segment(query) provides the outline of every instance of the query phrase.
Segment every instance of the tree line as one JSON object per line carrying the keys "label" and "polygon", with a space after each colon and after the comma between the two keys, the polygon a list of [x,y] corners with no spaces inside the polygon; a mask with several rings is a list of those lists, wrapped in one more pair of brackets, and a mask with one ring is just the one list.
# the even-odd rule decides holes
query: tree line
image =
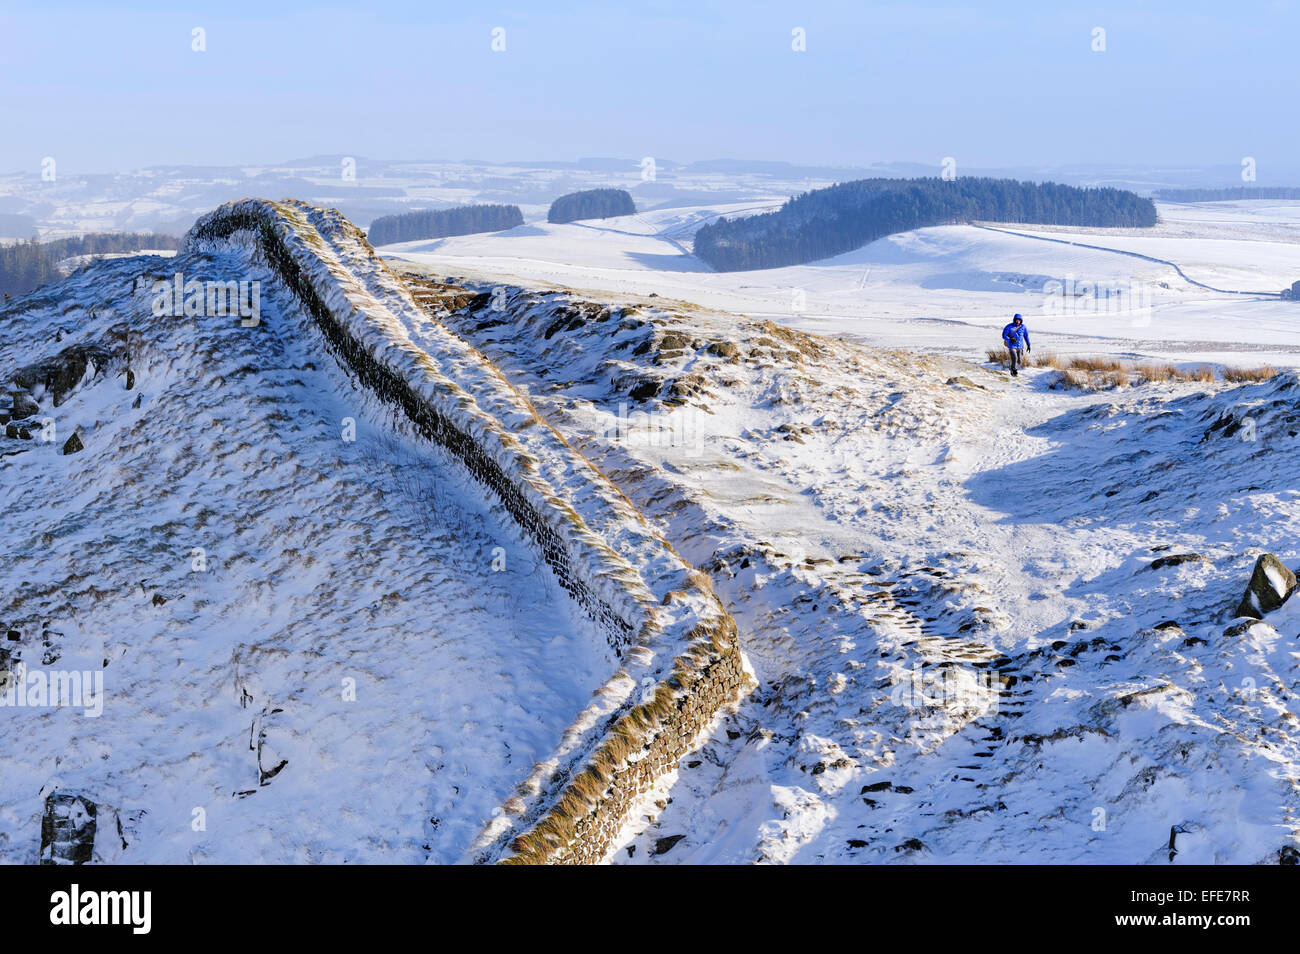
{"label": "tree line", "polygon": [[628,191],[611,188],[602,188],[571,193],[555,199],[548,211],[547,222],[559,224],[588,219],[593,219],[635,214],[636,206]]}
{"label": "tree line", "polygon": [[155,233],[90,233],[79,237],[65,238],[43,242],[33,238],[29,241],[0,246],[0,293],[14,297],[21,296],[51,281],[61,278],[62,274],[57,267],[58,261],[75,256],[138,251],[144,249],[179,249],[180,239],[174,236]]}
{"label": "tree line", "polygon": [[718,271],[750,270],[802,264],[851,251],[887,235],[930,226],[965,223],[976,220],[1097,227],[1151,227],[1158,221],[1154,202],[1129,191],[1110,188],[1083,188],[1053,183],[1035,183],[1004,179],[965,177],[949,180],[937,178],[856,180],[794,196],[775,212],[735,219],[722,218],[698,229],[694,239],[694,253]]}
{"label": "tree line", "polygon": [[1155,194],[1159,200],[1173,202],[1202,202],[1258,199],[1271,200],[1300,200],[1300,188],[1288,187],[1227,187],[1229,188],[1175,189],[1160,190]]}
{"label": "tree line", "polygon": [[372,245],[384,245],[402,242],[504,230],[524,224],[523,216],[518,206],[501,204],[479,204],[436,210],[422,210],[378,217],[370,225],[367,236]]}

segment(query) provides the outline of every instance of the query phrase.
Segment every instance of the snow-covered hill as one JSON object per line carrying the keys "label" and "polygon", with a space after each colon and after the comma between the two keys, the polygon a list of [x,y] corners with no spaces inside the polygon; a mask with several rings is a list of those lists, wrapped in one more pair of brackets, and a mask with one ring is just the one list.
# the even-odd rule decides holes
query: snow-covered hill
{"label": "snow-covered hill", "polygon": [[[647,790],[638,778],[609,859],[622,862],[884,861],[1257,862],[1296,857],[1299,631],[1292,602],[1260,623],[1234,617],[1259,556],[1298,563],[1300,380],[1293,370],[1258,384],[1170,382],[1096,393],[1061,388],[1055,371],[1032,369],[1016,381],[947,353],[880,349],[738,310],[748,289],[709,286],[714,274],[575,257],[565,275],[606,283],[601,291],[555,291],[555,241],[648,242],[671,245],[709,209],[462,241],[515,243],[530,286],[490,255],[460,257],[455,273],[415,268],[403,287],[337,212],[250,200],[204,217],[178,256],[105,260],[0,311],[0,374],[15,385],[0,456],[8,560],[0,570],[0,669],[103,687],[71,705],[1,706],[0,738],[10,755],[0,786],[0,861],[35,861],[45,794],[81,793],[101,808],[100,861],[487,861],[570,834],[581,819],[551,809],[599,806],[610,773],[633,765],[657,711],[684,712],[699,671],[680,668],[732,639],[731,612],[759,688],[702,730],[706,744]],[[978,272],[992,242],[1021,275],[1051,274],[1063,254],[1112,254],[976,229],[922,231],[861,253],[891,257],[888,274],[965,260]],[[251,315],[160,314],[157,286],[182,279],[258,284]],[[648,275],[717,296],[725,310],[634,285]],[[482,452],[478,481],[440,446],[470,443]],[[698,741],[695,723],[672,730],[680,750]],[[775,294],[757,275],[753,301]]]}
{"label": "snow-covered hill", "polygon": [[[335,366],[301,307],[252,249],[101,262],[0,314],[0,369],[8,376],[43,361],[70,370],[59,389],[34,385],[29,420],[54,423],[53,440],[0,438],[0,491],[7,558],[0,570],[3,668],[36,674],[75,671],[102,681],[101,715],[86,718],[83,708],[0,708],[5,767],[0,780],[0,860],[35,860],[44,791],[80,791],[129,820],[119,859],[126,862],[400,862],[457,860],[536,762],[546,757],[616,664],[602,636],[559,586],[510,518],[440,450],[410,439]],[[261,323],[249,328],[239,317],[155,317],[151,285],[178,272],[201,281],[261,281]],[[61,453],[75,431],[84,450]]]}
{"label": "snow-covered hill", "polygon": [[1051,388],[1051,371],[1032,371],[1018,381],[951,359],[874,350],[664,298],[605,295],[597,308],[577,296],[483,285],[483,297],[459,310],[440,304],[436,285],[426,295],[435,316],[482,349],[582,451],[598,463],[693,562],[705,568],[740,624],[742,644],[763,685],[661,792],[658,816],[616,854],[619,861],[718,862],[786,861],[1161,862],[1184,861],[1259,863],[1297,846],[1300,629],[1233,621],[1256,557],[1269,550],[1293,567],[1299,558],[1300,494],[1292,481],[1300,455],[1300,382],[1293,372],[1250,386],[1166,384],[1092,396]]}

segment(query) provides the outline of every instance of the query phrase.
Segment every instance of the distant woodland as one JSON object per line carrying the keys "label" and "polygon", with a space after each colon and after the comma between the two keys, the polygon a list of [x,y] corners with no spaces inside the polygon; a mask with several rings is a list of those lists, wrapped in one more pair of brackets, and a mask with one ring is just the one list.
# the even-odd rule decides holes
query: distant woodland
{"label": "distant woodland", "polygon": [[504,230],[523,224],[523,215],[517,205],[483,204],[463,206],[438,210],[424,210],[379,217],[371,223],[367,236],[372,245],[383,245],[402,242]]}
{"label": "distant woodland", "polygon": [[1290,187],[1232,187],[1215,189],[1174,189],[1160,190],[1155,194],[1159,200],[1172,202],[1199,202],[1259,199],[1272,200],[1300,200],[1300,188]]}
{"label": "distant woodland", "polygon": [[23,295],[48,282],[63,277],[56,266],[59,261],[75,256],[138,251],[144,249],[178,249],[180,241],[176,236],[153,233],[91,233],[80,237],[40,242],[34,238],[26,242],[0,246],[0,293],[14,297]]}
{"label": "distant woodland", "polygon": [[635,204],[629,193],[622,189],[604,188],[571,193],[560,197],[553,202],[548,212],[548,223],[564,223],[587,219],[592,219],[634,214],[636,210]]}
{"label": "distant woodland", "polygon": [[967,177],[946,180],[941,178],[856,180],[792,197],[778,211],[756,216],[718,221],[701,227],[695,234],[694,253],[719,271],[748,270],[803,264],[847,252],[889,235],[924,227],[981,220],[1003,222],[1105,227],[1148,227],[1157,224],[1155,203],[1128,191],[1111,188],[1082,188],[1052,183],[1034,183],[1003,179]]}

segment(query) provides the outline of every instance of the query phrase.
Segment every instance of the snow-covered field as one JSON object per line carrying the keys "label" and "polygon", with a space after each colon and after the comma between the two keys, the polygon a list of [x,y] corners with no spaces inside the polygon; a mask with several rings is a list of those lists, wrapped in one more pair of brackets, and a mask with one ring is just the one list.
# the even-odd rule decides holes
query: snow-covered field
{"label": "snow-covered field", "polygon": [[[998,331],[1016,311],[1024,314],[1040,347],[1063,353],[1113,354],[1185,362],[1300,365],[1300,311],[1295,303],[1235,291],[1276,293],[1300,278],[1300,202],[1245,201],[1158,206],[1163,220],[1154,230],[1069,230],[1030,226],[945,226],[892,236],[836,258],[798,267],[718,274],[689,254],[690,225],[720,214],[761,211],[763,204],[750,202],[646,212],[631,216],[562,225],[531,223],[506,232],[387,246],[382,253],[425,265],[443,274],[537,286],[564,286],[589,292],[652,293],[874,345],[976,357],[998,343]],[[1122,252],[1162,259],[1174,265],[1137,258]]]}
{"label": "snow-covered field", "polygon": [[[54,422],[54,440],[0,438],[0,499],[7,558],[0,568],[3,668],[43,679],[74,671],[102,684],[102,696],[67,707],[0,707],[0,861],[35,861],[45,791],[79,792],[114,811],[125,827],[120,852],[104,816],[96,851],[122,862],[454,862],[615,668],[602,636],[568,598],[504,512],[490,505],[457,464],[392,429],[386,414],[356,391],[321,345],[319,334],[270,272],[234,251],[227,255],[118,259],[97,264],[0,315],[0,367],[6,376],[75,345],[96,345],[106,352],[61,402],[38,385],[36,418]],[[199,280],[261,280],[261,323],[249,329],[236,317],[159,318],[151,315],[150,276],[169,278],[176,270]],[[85,450],[59,453],[76,428]]]}

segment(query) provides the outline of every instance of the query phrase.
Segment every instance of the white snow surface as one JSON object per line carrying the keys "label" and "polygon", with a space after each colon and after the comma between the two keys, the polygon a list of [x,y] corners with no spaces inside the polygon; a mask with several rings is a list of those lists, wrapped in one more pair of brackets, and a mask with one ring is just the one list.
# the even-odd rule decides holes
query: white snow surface
{"label": "white snow surface", "polygon": [[[35,667],[68,659],[80,670],[122,673],[117,693],[108,692],[102,716],[50,731],[44,722],[25,746],[38,782],[8,806],[12,832],[0,828],[1,845],[25,857],[21,832],[50,790],[81,792],[116,818],[128,818],[127,861],[482,861],[543,812],[557,793],[555,779],[573,772],[603,739],[605,724],[662,681],[705,622],[718,620],[721,605],[693,581],[693,571],[609,482],[542,420],[480,353],[429,319],[356,231],[336,212],[255,199],[222,207],[196,224],[179,256],[101,262],[17,304],[4,317],[9,328],[0,357],[12,371],[70,347],[87,343],[106,351],[67,397],[36,388],[37,415],[64,435],[75,429],[86,446],[78,455],[58,455],[59,440],[18,441],[4,450],[14,471],[11,533],[48,559],[51,541],[65,534],[36,533],[29,521],[75,520],[68,542],[139,574],[123,604],[104,604],[102,586],[76,588],[86,574],[38,583],[15,561],[10,582],[17,594],[3,611],[17,646],[8,646],[3,663]],[[335,322],[494,460],[552,531],[568,556],[569,572],[629,624],[633,648],[619,658],[559,587],[495,499],[375,395],[357,388],[324,348],[324,337],[266,260],[258,228],[277,234]],[[159,712],[176,703],[157,682],[159,665],[212,707],[202,690],[229,681],[252,759],[252,785],[234,786],[224,797],[262,806],[238,813],[237,846],[174,833],[182,809],[193,815],[192,832],[207,829],[209,805],[158,802],[193,799],[200,782],[139,767],[117,765],[114,734],[162,722]],[[154,280],[257,281],[262,289],[263,321],[255,329],[234,318],[159,318],[149,312]],[[175,518],[143,535],[149,552],[116,536],[143,503],[181,492],[215,498],[174,503]],[[229,774],[208,766],[212,741],[188,721],[165,729],[208,786]],[[125,481],[98,472],[120,453],[140,450],[142,473]],[[116,633],[147,597],[158,635]],[[419,760],[356,739],[399,733]],[[79,482],[51,504],[38,493],[54,473]],[[170,759],[149,731],[131,741],[150,763]],[[196,644],[207,654],[171,662],[171,642]],[[96,767],[64,751],[100,742]],[[210,578],[252,586],[255,599],[233,584],[193,595]],[[222,399],[213,411],[196,412],[198,394],[216,392]],[[372,686],[368,719],[346,720]],[[561,671],[544,693],[535,684],[552,665]],[[210,228],[232,215],[237,228],[220,236]],[[321,502],[303,470],[331,490]],[[326,784],[306,813],[304,793]],[[7,711],[35,716],[48,713],[19,705]],[[178,536],[196,540],[173,557]],[[348,643],[323,646],[341,629]],[[250,507],[245,484],[262,489]]]}
{"label": "white snow surface", "polygon": [[260,243],[252,231],[241,228],[221,239],[208,238],[210,225],[228,216],[252,215],[270,224],[336,321],[381,365],[399,375],[431,407],[472,437],[547,524],[566,551],[570,576],[580,581],[630,626],[631,639],[618,668],[568,728],[556,748],[521,783],[508,813],[498,813],[472,846],[469,860],[483,861],[498,856],[512,835],[538,819],[604,740],[607,726],[673,673],[675,660],[694,646],[707,647],[726,615],[715,595],[697,584],[694,572],[615,487],[556,432],[482,355],[436,322],[412,298],[404,285],[374,254],[355,228],[335,210],[321,210],[300,202],[275,203],[253,199],[225,206],[200,220],[186,238],[186,250],[242,248],[257,257]]}
{"label": "white snow surface", "polygon": [[[32,863],[39,843],[42,794],[55,788],[84,794],[130,820],[120,852],[110,835],[96,840],[107,861],[178,863],[457,861],[535,763],[549,756],[574,718],[617,665],[601,634],[563,591],[509,516],[447,455],[394,427],[382,405],[355,389],[322,346],[320,335],[279,281],[248,249],[229,244],[217,253],[192,250],[174,259],[122,259],[97,264],[2,315],[0,365],[8,373],[76,342],[130,348],[134,388],[125,390],[123,360],[94,372],[56,409],[46,397],[41,412],[56,423],[57,442],[6,440],[0,453],[6,559],[0,572],[0,620],[20,637],[2,646],[30,668],[102,673],[105,696],[102,716],[86,718],[80,709],[0,707],[5,765],[0,786],[0,860]],[[169,279],[175,270],[199,279],[262,281],[261,326],[244,328],[237,318],[155,318],[149,313],[151,276]],[[77,428],[86,450],[63,457],[58,447]],[[207,569],[193,572],[193,548],[204,548]],[[287,765],[259,786],[258,735],[262,770]],[[356,421],[356,441],[343,440],[345,417]]]}
{"label": "white snow surface", "polygon": [[[1014,310],[1028,317],[1036,348],[1200,363],[1300,365],[1299,306],[1260,294],[1294,282],[1300,202],[1161,204],[1162,225],[1149,231],[953,226],[897,235],[824,263],[717,275],[689,254],[694,224],[759,206],[736,202],[384,248],[431,274],[505,296],[500,310],[422,311],[348,242],[313,249],[333,299],[376,354],[426,382],[424,394],[481,421],[478,435],[593,531],[573,539],[644,597],[631,602],[671,636],[708,607],[653,605],[682,581],[687,566],[657,548],[660,535],[705,572],[739,624],[743,650],[761,685],[657,791],[610,858],[621,863],[1276,862],[1280,848],[1298,846],[1300,603],[1294,598],[1262,622],[1232,618],[1260,553],[1300,563],[1300,379],[1293,370],[1256,385],[1165,383],[1091,394],[1056,388],[1054,372],[1031,369],[1015,381],[975,363]],[[535,793],[557,758],[578,759],[636,684],[617,665],[508,520],[444,455],[414,440],[325,357],[307,320],[259,260],[250,236],[165,259],[104,261],[0,318],[0,372],[8,373],[77,341],[118,343],[112,328],[130,326],[136,389],[124,391],[120,366],[87,378],[53,414],[60,439],[0,444],[8,540],[0,615],[24,661],[102,669],[109,698],[98,721],[69,710],[8,709],[5,750],[18,753],[0,784],[0,860],[34,859],[43,790],[85,791],[129,819],[124,861],[457,861],[529,770]],[[152,274],[265,279],[263,327],[148,316],[147,284],[131,292],[143,260]],[[1140,284],[1154,296],[1148,315],[1046,315],[1042,283],[1067,278]],[[565,441],[595,462],[637,509],[590,481]],[[289,763],[262,787],[248,738],[264,731],[263,759]],[[679,644],[669,637],[651,659],[627,664],[660,673]],[[76,425],[87,449],[65,458],[56,449]],[[611,314],[571,321],[569,306],[586,300]],[[194,546],[207,548],[209,571],[189,572]],[[506,548],[508,573],[488,570],[496,545]],[[357,442],[339,440],[344,416],[358,420]],[[357,679],[357,702],[340,701],[347,677]],[[659,394],[636,400],[629,389],[650,381]],[[663,403],[677,384],[685,405]]]}
{"label": "white snow surface", "polygon": [[[1255,385],[1160,384],[1100,394],[1053,389],[1054,372],[1029,370],[1018,381],[957,359],[867,348],[831,338],[780,335],[756,319],[677,301],[605,291],[600,298],[624,321],[554,324],[567,304],[590,293],[505,290],[505,309],[453,312],[442,319],[483,351],[661,527],[680,552],[707,571],[740,626],[742,645],[762,685],[660,789],[661,811],[614,852],[612,860],[632,863],[883,862],[1268,863],[1297,841],[1300,626],[1283,610],[1264,623],[1232,618],[1259,553],[1270,550],[1293,567],[1299,558],[1300,492],[1294,478],[1300,447],[1300,381],[1294,371]],[[646,378],[701,386],[681,408],[629,397],[628,388]]]}

